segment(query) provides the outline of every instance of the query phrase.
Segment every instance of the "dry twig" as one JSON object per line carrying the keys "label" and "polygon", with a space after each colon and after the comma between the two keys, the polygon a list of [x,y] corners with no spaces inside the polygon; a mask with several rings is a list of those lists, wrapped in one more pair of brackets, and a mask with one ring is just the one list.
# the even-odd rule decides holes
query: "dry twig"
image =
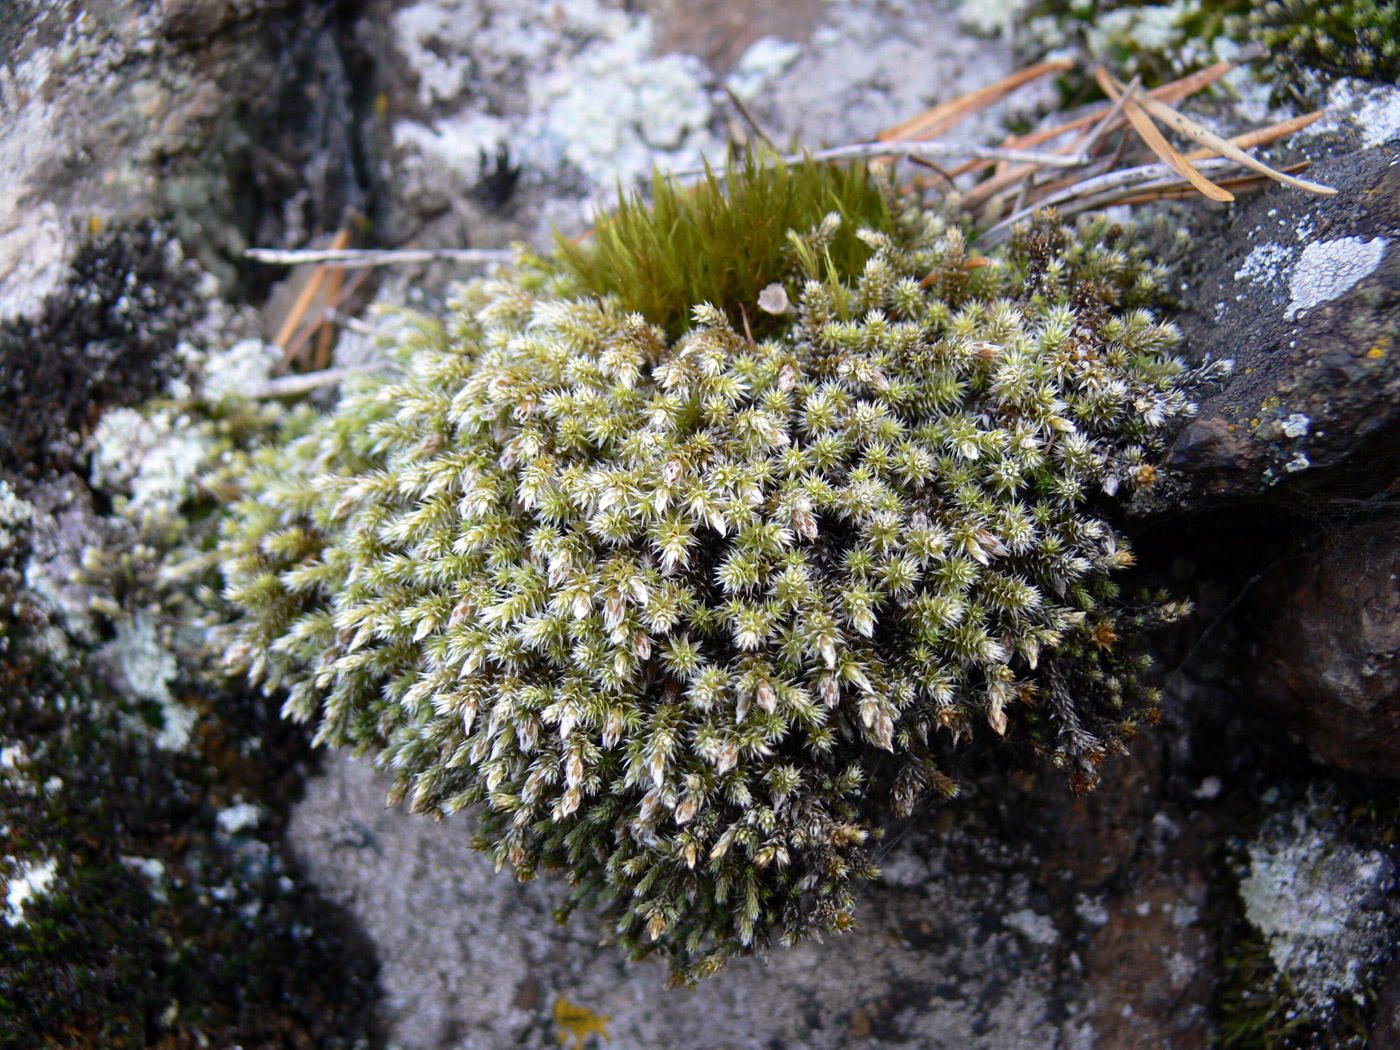
{"label": "dry twig", "polygon": [[510,262],[515,254],[509,250],[466,249],[417,249],[401,250],[351,249],[329,250],[285,250],[250,248],[245,251],[245,256],[260,262],[285,265],[298,265],[308,263],[318,263],[347,269],[440,261],[452,261],[480,264]]}

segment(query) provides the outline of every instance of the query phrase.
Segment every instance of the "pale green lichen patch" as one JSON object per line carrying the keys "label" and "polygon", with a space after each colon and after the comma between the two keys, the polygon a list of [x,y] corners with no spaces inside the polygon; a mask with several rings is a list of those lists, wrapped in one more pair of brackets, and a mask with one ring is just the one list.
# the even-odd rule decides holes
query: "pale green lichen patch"
{"label": "pale green lichen patch", "polygon": [[6,481],[0,479],[0,558],[4,557],[12,550],[19,532],[30,524],[33,514],[33,508],[31,504],[19,497]]}
{"label": "pale green lichen patch", "polygon": [[1300,811],[1271,827],[1248,846],[1248,871],[1239,886],[1247,920],[1263,934],[1275,970],[1288,979],[1297,998],[1316,1010],[1342,994],[1361,993],[1364,983],[1387,952],[1392,922],[1383,902],[1395,883],[1395,867],[1391,860],[1375,849],[1361,849],[1341,840],[1314,814]]}
{"label": "pale green lichen patch", "polygon": [[1284,315],[1292,320],[1300,311],[1308,310],[1343,295],[1381,266],[1389,241],[1385,238],[1344,237],[1330,240],[1312,242],[1306,245],[1292,271],[1289,283],[1290,301]]}
{"label": "pale green lichen patch", "polygon": [[[280,444],[230,462],[214,489],[240,494],[219,546],[228,599],[241,610],[228,652],[233,664],[287,693],[286,712],[318,724],[317,740],[375,752],[414,809],[443,815],[480,807],[480,847],[524,877],[549,869],[565,871],[578,901],[603,902],[620,942],[638,954],[662,948],[685,977],[713,972],[727,955],[850,925],[856,885],[876,872],[868,847],[888,814],[908,814],[920,797],[956,790],[941,764],[958,740],[1007,737],[1063,770],[1083,789],[1154,708],[1129,636],[1185,605],[1123,599],[1112,576],[1133,561],[1124,538],[1093,508],[1103,496],[1153,484],[1165,429],[1192,412],[1172,350],[1178,335],[1141,308],[1162,282],[1121,230],[1100,222],[1075,234],[1047,218],[1019,232],[1009,251],[973,260],[957,222],[904,200],[882,182],[882,221],[854,231],[865,252],[838,266],[839,211],[792,230],[756,224],[752,234],[784,245],[783,264],[755,285],[715,280],[716,299],[685,302],[689,325],[665,330],[674,302],[648,317],[588,288],[589,259],[521,257],[516,267],[466,286],[445,321],[423,318],[389,350],[399,373],[362,378],[329,416],[299,415]],[[776,282],[791,312],[766,312],[761,342],[749,336]],[[687,208],[662,201],[655,213],[690,222],[724,200]],[[628,220],[641,245],[658,236],[634,209]],[[728,178],[773,182],[773,172],[747,168]],[[735,201],[764,197],[743,185],[727,191]]]}

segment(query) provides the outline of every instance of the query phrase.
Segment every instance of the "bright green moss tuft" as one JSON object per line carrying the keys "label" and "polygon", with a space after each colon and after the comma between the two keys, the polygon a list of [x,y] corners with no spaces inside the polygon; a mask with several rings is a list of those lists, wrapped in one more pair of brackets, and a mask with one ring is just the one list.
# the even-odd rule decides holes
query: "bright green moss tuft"
{"label": "bright green moss tuft", "polygon": [[[602,903],[622,943],[638,955],[661,947],[685,978],[713,972],[728,955],[850,924],[854,889],[874,872],[868,849],[882,822],[955,785],[939,763],[958,740],[1006,737],[1038,752],[1083,787],[1155,706],[1130,635],[1182,607],[1125,602],[1112,577],[1133,559],[1098,507],[1108,497],[1152,482],[1163,429],[1191,412],[1171,350],[1178,336],[1143,309],[1163,276],[1103,221],[1071,231],[1046,218],[991,258],[969,258],[961,227],[874,184],[883,205],[862,210],[875,224],[852,231],[835,209],[791,236],[759,280],[726,271],[734,243],[704,237],[732,220],[713,181],[690,199],[663,187],[667,211],[654,221],[632,204],[594,255],[546,261],[522,254],[517,267],[467,285],[445,321],[422,318],[387,334],[398,375],[364,380],[326,417],[302,416],[283,442],[229,467],[243,494],[226,519],[220,550],[229,600],[242,611],[230,657],[288,695],[286,713],[318,724],[318,740],[376,753],[415,811],[480,813],[479,846],[523,876],[562,870],[580,902]],[[701,275],[724,305],[692,300],[637,314],[638,299],[592,291],[602,259],[658,258],[648,272]],[[821,202],[837,177],[808,167],[786,177],[752,170],[731,174],[729,192],[752,203],[793,178],[790,199]],[[755,344],[728,311],[770,319],[770,336]],[[684,314],[690,329],[676,338],[663,326]],[[866,257],[832,246],[853,235]]]}
{"label": "bright green moss tuft", "polygon": [[794,168],[763,164],[751,154],[722,181],[711,172],[696,188],[684,188],[656,173],[650,204],[633,195],[601,223],[595,234],[576,246],[560,240],[559,257],[586,291],[616,297],[619,308],[637,313],[675,338],[692,324],[690,306],[707,301],[723,311],[734,326],[742,327],[745,316],[756,336],[773,329],[772,318],[754,309],[759,291],[792,268],[788,230],[809,230],[834,211],[843,222],[824,250],[838,273],[857,273],[872,250],[855,235],[861,227],[888,228],[891,219],[887,200],[867,176],[864,166],[837,167],[809,162]]}

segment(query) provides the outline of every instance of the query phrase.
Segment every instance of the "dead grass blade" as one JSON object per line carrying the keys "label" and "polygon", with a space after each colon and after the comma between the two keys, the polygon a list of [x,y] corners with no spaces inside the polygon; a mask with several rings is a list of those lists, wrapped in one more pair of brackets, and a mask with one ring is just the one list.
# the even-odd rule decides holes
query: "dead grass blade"
{"label": "dead grass blade", "polygon": [[[1216,185],[1204,176],[1171,145],[1156,127],[1147,111],[1136,99],[1127,98],[1124,105],[1124,114],[1149,148],[1173,170],[1186,179],[1204,196],[1220,202],[1228,202],[1234,199],[1232,194]],[[1096,79],[1106,94],[1115,101],[1122,95],[1122,87],[1101,64],[1095,67]]]}
{"label": "dead grass blade", "polygon": [[[1163,199],[1172,199],[1192,196],[1195,191],[1191,187],[1182,185],[1177,187],[1154,190],[1134,196],[1118,197],[1112,200],[1112,204],[1140,204]],[[1265,187],[1273,181],[1266,176],[1256,174],[1227,179],[1219,179],[1217,184],[1234,192],[1246,191]],[[1311,165],[1309,161],[1301,161],[1280,169],[1291,174],[1305,169]]]}
{"label": "dead grass blade", "polygon": [[[280,327],[274,340],[275,344],[285,349],[281,367],[288,367],[292,358],[292,354],[288,347],[304,317],[319,293],[329,273],[329,267],[324,264],[318,266],[296,298],[290,311]],[[342,251],[349,245],[351,233],[348,228],[343,227],[336,233],[329,251]]]}
{"label": "dead grass blade", "polygon": [[1073,68],[1073,62],[1069,60],[1051,60],[1038,63],[986,87],[969,93],[936,106],[900,124],[882,131],[876,136],[876,140],[884,142],[917,140],[932,137],[942,133],[974,113],[994,103],[1024,85],[1043,76]]}
{"label": "dead grass blade", "polygon": [[[969,210],[975,210],[992,198],[1019,181],[1031,178],[1039,168],[1035,164],[1026,164],[998,172],[988,179],[971,188],[962,200],[963,206]],[[1119,117],[1126,99],[1139,88],[1140,77],[1134,77],[1127,90],[1110,107],[1107,111],[1100,114],[1102,119],[1083,125],[1088,129],[1073,142],[1059,149],[1087,157]],[[1018,145],[1026,139],[1033,136],[1023,136]],[[1028,192],[1029,184],[1023,192]]]}
{"label": "dead grass blade", "polygon": [[364,249],[286,250],[251,248],[244,252],[245,257],[267,263],[290,265],[317,263],[347,269],[355,269],[387,265],[419,263],[437,261],[456,261],[468,263],[511,262],[515,254],[509,250],[466,249]]}
{"label": "dead grass blade", "polygon": [[[1323,110],[1310,113],[1240,135],[1231,137],[1229,141],[1242,149],[1246,149],[1269,144],[1306,127],[1313,123],[1323,115]],[[1200,148],[1183,155],[1189,160],[1205,159],[1219,155],[1215,150],[1204,148]],[[1282,171],[1291,172],[1297,165],[1281,167]]]}
{"label": "dead grass blade", "polygon": [[1184,115],[1157,101],[1147,99],[1141,104],[1150,115],[1206,148],[1246,166],[1272,179],[1315,194],[1328,195],[1337,193],[1334,188],[1305,180],[1298,179],[1280,172],[1247,153],[1231,142],[1203,127]]}
{"label": "dead grass blade", "polygon": [[[1168,102],[1177,102],[1205,88],[1237,67],[1237,62],[1223,61],[1177,80],[1150,90],[1147,94],[1152,98]],[[1112,106],[1111,102],[1071,120],[1051,128],[1037,130],[1005,141],[1002,145],[1008,148],[1031,148],[1067,133],[1089,127],[1100,121]],[[949,174],[955,177],[989,166],[989,162],[984,160],[972,160],[950,170]],[[1105,135],[1123,125],[1116,120],[1104,128]],[[1242,62],[1251,56],[1242,56]]]}
{"label": "dead grass blade", "polygon": [[[1163,162],[1114,171],[1092,178],[1081,180],[1040,198],[979,234],[975,243],[979,249],[999,243],[1006,238],[1015,224],[1029,217],[1037,211],[1052,207],[1065,216],[1119,202],[1129,196],[1183,187],[1194,188],[1188,179]],[[1227,157],[1200,161],[1200,167],[1206,171],[1227,173],[1241,166]]]}

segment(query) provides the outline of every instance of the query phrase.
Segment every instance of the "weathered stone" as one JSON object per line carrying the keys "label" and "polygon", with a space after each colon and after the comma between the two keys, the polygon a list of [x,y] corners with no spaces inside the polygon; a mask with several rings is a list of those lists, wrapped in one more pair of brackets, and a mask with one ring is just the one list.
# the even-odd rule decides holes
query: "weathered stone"
{"label": "weathered stone", "polygon": [[1157,508],[1207,507],[1258,496],[1276,487],[1318,495],[1367,496],[1387,487],[1400,465],[1400,308],[1400,171],[1393,146],[1347,152],[1347,139],[1310,168],[1308,178],[1336,187],[1337,195],[1323,198],[1280,185],[1261,192],[1198,235],[1199,262],[1186,277],[1178,321],[1190,356],[1234,360],[1235,371],[1224,389],[1203,399],[1198,418],[1178,435],[1167,464],[1187,480],[1184,489],[1164,491],[1152,502]]}
{"label": "weathered stone", "polygon": [[240,253],[252,240],[275,245],[302,240],[309,228],[335,228],[349,209],[365,210],[365,175],[356,167],[358,119],[353,110],[344,43],[333,5],[305,1],[289,9],[285,0],[169,0],[163,7],[139,0],[101,0],[83,4],[6,4],[0,16],[0,171],[6,191],[0,198],[0,319],[37,316],[63,279],[69,264],[91,233],[154,216],[168,217],[193,254],[231,285],[245,266]]}
{"label": "weathered stone", "polygon": [[1208,1007],[1214,974],[1211,965],[1215,942],[1200,920],[1206,897],[1205,879],[1198,870],[1159,873],[1103,905],[1101,911],[1082,910],[1103,924],[1090,935],[1083,951],[1085,978],[1091,990],[1090,1014],[1097,1037],[1096,1050],[1135,1050],[1146,1046],[1163,1050],[1195,1050],[1206,1046],[1210,1023]]}
{"label": "weathered stone", "polygon": [[1380,990],[1376,1012],[1376,1019],[1372,1028],[1368,1045],[1369,1050],[1400,1050],[1400,959],[1388,966],[1379,983]]}
{"label": "weathered stone", "polygon": [[953,862],[963,842],[954,832],[952,848],[909,834],[882,858],[885,875],[864,893],[856,930],[821,943],[808,942],[764,960],[739,959],[692,991],[667,991],[661,961],[628,962],[590,915],[576,915],[563,927],[550,918],[565,892],[555,878],[521,885],[470,848],[471,824],[466,816],[436,823],[382,806],[388,784],[363,761],[332,755],[293,816],[289,836],[313,879],[359,918],[379,951],[387,1017],[394,1044],[404,1049],[557,1046],[553,1010],[561,998],[607,1017],[611,1050],[776,1045],[814,1050],[850,1046],[915,1050],[1044,1050],[1061,1045],[1061,1018],[1074,985],[1063,986],[1056,961],[1060,936],[1042,895],[1036,893],[1009,849],[961,866]]}
{"label": "weathered stone", "polygon": [[1247,864],[1241,872],[1239,891],[1246,920],[1259,932],[1274,970],[1287,984],[1289,995],[1298,1005],[1324,1015],[1341,1001],[1361,995],[1390,954],[1395,922],[1396,865],[1382,851],[1349,841],[1346,828],[1325,807],[1314,803],[1278,814],[1266,821],[1247,847]]}
{"label": "weathered stone", "polygon": [[1318,756],[1350,770],[1400,777],[1400,525],[1390,520],[1330,534],[1317,548],[1301,552],[1274,569],[1259,587],[1251,699],[1282,719]]}

